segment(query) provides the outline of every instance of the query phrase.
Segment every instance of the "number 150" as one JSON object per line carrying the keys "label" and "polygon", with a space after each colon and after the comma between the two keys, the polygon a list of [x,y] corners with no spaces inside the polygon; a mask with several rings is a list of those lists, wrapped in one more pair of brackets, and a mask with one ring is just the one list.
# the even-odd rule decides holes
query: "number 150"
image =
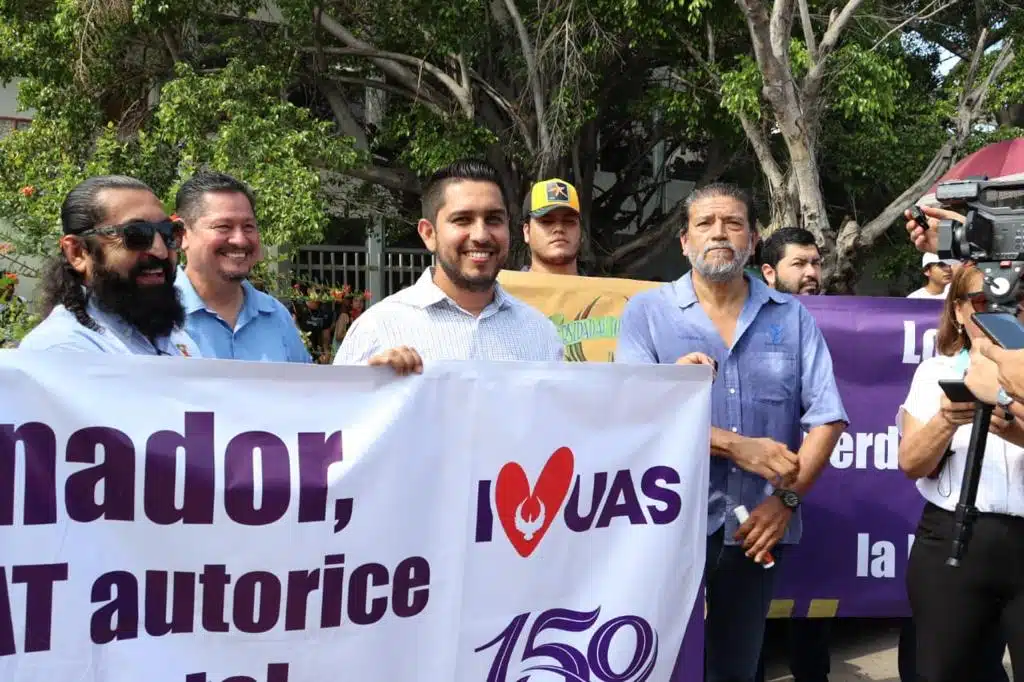
{"label": "number 150", "polygon": [[[546,630],[557,632],[586,632],[596,623],[600,612],[600,607],[589,613],[564,609],[550,609],[538,615],[527,637],[521,661],[525,662],[541,658],[548,658],[555,663],[535,663],[522,672],[545,671],[558,675],[568,682],[591,682],[591,675],[600,682],[644,682],[651,676],[657,660],[658,650],[657,634],[645,619],[633,615],[619,616],[602,624],[591,636],[586,654],[568,644],[554,642],[536,645],[536,637]],[[524,613],[516,616],[498,637],[474,650],[480,652],[498,646],[486,682],[507,682],[512,655],[531,613]],[[614,671],[609,659],[612,639],[621,628],[632,628],[637,642],[631,659],[622,671]],[[530,675],[526,675],[516,682],[527,682]]]}

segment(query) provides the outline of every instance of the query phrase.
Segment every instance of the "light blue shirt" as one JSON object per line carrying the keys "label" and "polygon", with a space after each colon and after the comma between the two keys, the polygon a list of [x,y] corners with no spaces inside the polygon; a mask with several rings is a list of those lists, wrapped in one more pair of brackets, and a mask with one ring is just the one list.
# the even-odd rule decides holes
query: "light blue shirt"
{"label": "light blue shirt", "polygon": [[[831,357],[824,338],[808,310],[792,296],[774,290],[748,275],[749,293],[738,320],[731,349],[726,348],[716,328],[700,305],[689,273],[676,281],[630,298],[622,314],[615,361],[624,363],[671,364],[689,352],[702,352],[717,360],[720,369],[712,389],[712,425],[747,437],[768,437],[797,452],[802,442],[802,431],[833,422],[849,422],[835,381]],[[774,491],[763,477],[744,471],[725,458],[712,456],[710,466],[708,526],[709,535],[724,527],[725,544],[739,544],[733,538],[739,525],[732,511],[741,504],[752,510]],[[798,508],[781,542],[798,543],[803,529]]]}
{"label": "light blue shirt", "polygon": [[234,329],[216,313],[208,308],[196,291],[183,269],[179,267],[175,281],[186,316],[186,330],[198,345],[204,357],[211,358],[271,362],[287,362],[308,363],[312,362],[290,313],[280,301],[256,289],[247,280],[242,283],[244,298]]}
{"label": "light blue shirt", "polygon": [[201,357],[200,349],[184,330],[176,329],[168,336],[150,340],[119,316],[100,310],[90,298],[86,306],[86,311],[98,327],[98,331],[82,325],[74,315],[62,305],[56,306],[45,319],[23,338],[17,348],[35,351],[69,351],[120,354],[157,355]]}

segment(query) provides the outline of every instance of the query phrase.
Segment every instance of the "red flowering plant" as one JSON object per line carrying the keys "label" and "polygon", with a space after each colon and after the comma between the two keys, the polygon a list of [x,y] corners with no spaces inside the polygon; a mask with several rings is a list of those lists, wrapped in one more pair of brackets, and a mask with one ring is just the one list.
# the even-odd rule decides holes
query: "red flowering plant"
{"label": "red flowering plant", "polygon": [[372,297],[372,292],[354,290],[350,284],[345,284],[341,286],[326,286],[319,283],[308,281],[297,281],[292,284],[288,297],[294,302],[316,301],[323,303],[334,303],[338,304],[360,298],[369,301]]}
{"label": "red flowering plant", "polygon": [[[39,316],[32,313],[27,303],[17,295],[17,287],[19,280],[18,273],[4,269],[0,269],[0,348],[14,348],[28,332],[37,325],[40,320]],[[10,244],[0,242],[0,265],[19,262],[13,256],[14,251]]]}
{"label": "red flowering plant", "polygon": [[[293,279],[287,282],[276,282],[268,292],[283,302],[296,315],[301,314],[301,307],[308,302],[318,302],[323,306],[340,306],[346,303],[351,304],[357,300],[367,305],[372,298],[372,292],[356,290],[349,284],[331,286],[305,279]],[[318,350],[313,346],[309,333],[300,333],[307,348],[318,362],[330,362],[329,354],[317,357]],[[355,316],[351,311],[351,306],[348,314]],[[336,314],[342,310],[335,309]]]}

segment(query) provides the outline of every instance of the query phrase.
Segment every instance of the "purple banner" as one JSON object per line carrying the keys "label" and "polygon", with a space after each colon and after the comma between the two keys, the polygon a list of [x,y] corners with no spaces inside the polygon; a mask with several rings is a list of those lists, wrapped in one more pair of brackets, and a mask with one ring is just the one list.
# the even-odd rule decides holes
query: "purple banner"
{"label": "purple banner", "polygon": [[922,359],[934,355],[934,337],[943,302],[934,300],[830,296],[800,298],[815,318],[830,348],[836,377],[851,423],[835,448],[830,463],[803,504],[804,536],[780,565],[781,574],[770,614],[774,617],[909,617],[905,585],[906,563],[923,502],[913,483],[898,468],[899,437],[895,426],[898,409],[906,397],[913,374]]}

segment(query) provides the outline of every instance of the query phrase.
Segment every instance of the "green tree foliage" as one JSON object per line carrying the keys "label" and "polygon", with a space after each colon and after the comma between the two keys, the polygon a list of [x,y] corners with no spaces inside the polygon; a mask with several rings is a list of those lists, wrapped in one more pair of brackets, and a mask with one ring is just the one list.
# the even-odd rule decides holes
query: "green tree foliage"
{"label": "green tree foliage", "polygon": [[[671,179],[703,183],[724,177],[750,186],[772,210],[770,223],[804,223],[820,232],[826,251],[851,263],[894,222],[886,208],[936,170],[935,155],[954,139],[945,162],[1021,123],[1024,77],[1019,59],[999,76],[997,92],[965,128],[961,121],[964,84],[991,69],[998,57],[991,49],[974,75],[937,77],[939,45],[970,63],[983,27],[989,48],[1020,33],[1019,20],[998,1],[977,0],[978,12],[965,12],[966,0],[935,15],[912,19],[913,11],[933,11],[915,2],[704,0],[450,0],[230,2],[223,0],[0,0],[0,80],[23,76],[22,103],[38,112],[32,127],[0,141],[0,215],[15,227],[6,238],[27,254],[52,249],[60,198],[80,178],[102,171],[138,175],[169,201],[181,180],[205,165],[235,173],[255,186],[268,243],[286,245],[317,241],[331,217],[370,203],[370,213],[413,218],[422,177],[458,156],[483,155],[498,167],[516,205],[531,181],[555,175],[571,179],[580,190],[591,271],[631,274],[672,241],[680,218],[677,207],[649,208]],[[778,8],[780,61],[767,60],[759,17]],[[803,89],[796,99],[782,92],[791,81]]]}
{"label": "green tree foliage", "polygon": [[[38,111],[32,125],[0,140],[0,214],[12,228],[5,237],[23,254],[52,252],[59,227],[59,205],[70,188],[88,176],[107,173],[129,174],[149,183],[172,211],[174,194],[180,183],[205,166],[237,175],[253,186],[259,198],[257,209],[265,241],[271,245],[316,242],[327,222],[326,199],[322,190],[322,172],[341,170],[361,162],[351,140],[334,134],[333,126],[288,98],[295,79],[295,62],[269,42],[256,54],[245,48],[255,40],[266,40],[244,24],[214,22],[196,31],[209,31],[211,43],[200,48],[193,61],[176,60],[178,38],[167,27],[189,23],[190,7],[182,4],[64,1],[52,3],[2,2],[0,69],[0,77],[27,77],[21,89],[21,105]],[[227,8],[198,2],[190,8],[222,11]]]}

